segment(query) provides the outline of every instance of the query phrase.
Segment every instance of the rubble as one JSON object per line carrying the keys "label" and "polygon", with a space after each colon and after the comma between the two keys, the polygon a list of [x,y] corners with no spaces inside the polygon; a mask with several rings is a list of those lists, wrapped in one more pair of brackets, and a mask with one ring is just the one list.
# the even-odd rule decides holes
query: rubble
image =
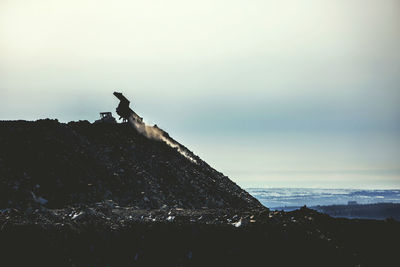
{"label": "rubble", "polygon": [[74,122],[66,124],[53,120],[40,120],[35,122],[15,121],[0,122],[0,209],[13,207],[23,209],[31,206],[42,205],[48,208],[61,208],[67,205],[92,204],[107,199],[121,206],[131,206],[143,209],[158,209],[164,207],[193,208],[227,208],[262,207],[259,202],[225,176],[215,170],[191,152],[191,157],[196,159],[196,164],[184,157],[173,148],[160,141],[149,139],[137,132],[127,124],[90,123],[86,121]]}
{"label": "rubble", "polygon": [[[396,242],[400,236],[400,223],[395,221],[370,221],[338,219],[307,209],[287,213],[282,211],[269,211],[263,208],[253,209],[169,209],[146,210],[129,207],[111,207],[106,200],[90,206],[68,206],[61,209],[37,209],[28,215],[22,211],[13,209],[0,213],[0,249],[3,253],[2,262],[12,261],[10,266],[40,265],[65,266],[130,266],[134,260],[140,266],[222,266],[226,263],[230,266],[257,265],[264,263],[275,266],[388,266],[397,259],[396,246],[392,246],[390,242]],[[19,252],[31,257],[17,257]],[[190,264],[183,259],[191,260]]]}
{"label": "rubble", "polygon": [[397,259],[397,247],[391,245],[400,239],[400,223],[393,220],[377,221],[336,219],[304,207],[293,212],[271,211],[221,173],[215,170],[190,151],[190,157],[196,158],[196,163],[186,158],[175,149],[162,142],[146,138],[127,124],[76,122],[64,124],[54,120],[41,120],[36,122],[18,121],[0,122],[0,239],[1,263],[5,266],[258,266],[262,265],[279,266],[391,266]]}

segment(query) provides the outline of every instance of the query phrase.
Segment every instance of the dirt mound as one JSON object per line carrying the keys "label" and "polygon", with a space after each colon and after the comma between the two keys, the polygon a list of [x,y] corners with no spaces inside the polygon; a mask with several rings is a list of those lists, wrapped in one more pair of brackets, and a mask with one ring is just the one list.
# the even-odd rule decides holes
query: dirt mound
{"label": "dirt mound", "polygon": [[108,124],[104,123],[92,124],[86,121],[74,122],[66,124],[53,120],[40,120],[35,122],[21,121],[4,121],[0,123],[0,208],[4,209],[9,208],[26,209],[30,207],[41,206],[49,208],[60,208],[70,205],[85,205],[107,200],[111,200],[121,206],[128,206],[138,209],[152,209],[173,207],[194,209],[199,208],[251,208],[262,207],[258,201],[221,173],[215,170],[186,148],[194,162],[163,142],[146,138],[127,124]]}
{"label": "dirt mound", "polygon": [[[149,139],[127,124],[117,124],[78,122],[63,124],[55,120],[42,120],[34,122],[18,121],[0,122],[0,248],[3,266],[264,266],[393,266],[397,261],[397,247],[392,245],[400,239],[400,223],[393,220],[380,221],[336,219],[304,207],[292,212],[270,211],[225,176],[212,168],[182,145],[174,148],[162,141]],[[163,137],[176,143],[163,131]]]}

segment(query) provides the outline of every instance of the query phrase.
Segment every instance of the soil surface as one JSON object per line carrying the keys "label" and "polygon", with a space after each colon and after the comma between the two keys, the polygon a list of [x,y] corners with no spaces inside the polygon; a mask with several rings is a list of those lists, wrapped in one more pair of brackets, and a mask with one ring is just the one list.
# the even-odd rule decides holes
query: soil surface
{"label": "soil surface", "polygon": [[0,248],[2,262],[9,266],[396,266],[398,246],[396,244],[400,237],[400,223],[393,220],[380,221],[339,219],[305,208],[293,212],[273,211],[264,208],[239,210],[231,209],[192,209],[138,210],[128,207],[121,207],[110,201],[106,201],[90,206],[68,207],[61,209],[47,209],[43,207],[27,212],[11,209],[0,213]]}
{"label": "soil surface", "polygon": [[[49,208],[61,208],[66,205],[91,204],[107,199],[112,200],[122,206],[129,206],[139,209],[170,207],[187,208],[253,208],[262,206],[257,200],[221,173],[212,168],[185,147],[178,143],[196,163],[192,161],[162,141],[145,137],[128,124],[98,123],[94,124],[84,121],[65,124],[54,120],[40,120],[35,122],[21,121],[10,121],[0,122],[0,208],[13,208],[22,209],[40,203]],[[176,141],[163,132],[169,140]]]}
{"label": "soil surface", "polygon": [[182,145],[194,162],[163,142],[146,138],[127,124],[115,124],[80,122],[62,124],[55,120],[42,120],[34,122],[18,121],[0,122],[0,266],[397,266],[397,243],[400,238],[400,223],[396,221],[353,220],[334,218],[304,207],[293,212],[271,211],[225,176],[212,168]]}

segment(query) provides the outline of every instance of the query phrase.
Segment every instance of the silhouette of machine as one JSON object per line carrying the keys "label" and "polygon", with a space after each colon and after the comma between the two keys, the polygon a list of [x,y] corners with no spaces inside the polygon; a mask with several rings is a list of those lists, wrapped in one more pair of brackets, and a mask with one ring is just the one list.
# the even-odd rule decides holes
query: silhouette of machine
{"label": "silhouette of machine", "polygon": [[101,123],[99,122],[104,123],[102,122],[109,123],[116,123],[116,121],[114,117],[113,117],[111,112],[100,112],[100,119],[95,121],[95,123]]}
{"label": "silhouette of machine", "polygon": [[121,117],[118,119],[122,119],[121,118],[125,121],[128,121],[130,117],[131,118],[135,120],[135,121],[139,123],[143,123],[143,118],[136,114],[129,106],[130,102],[122,93],[118,92],[114,92],[113,94],[121,101],[116,109],[117,114]]}

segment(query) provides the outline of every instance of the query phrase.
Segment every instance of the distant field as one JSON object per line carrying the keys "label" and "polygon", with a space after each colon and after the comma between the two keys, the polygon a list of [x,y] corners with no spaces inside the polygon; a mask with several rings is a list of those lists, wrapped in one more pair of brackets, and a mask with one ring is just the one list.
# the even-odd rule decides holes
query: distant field
{"label": "distant field", "polygon": [[260,189],[252,188],[247,190],[264,205],[274,210],[279,210],[290,211],[295,210],[305,205],[322,213],[335,217],[374,219],[380,220],[390,218],[400,220],[400,190],[365,190],[343,189],[319,189],[297,188],[282,188]]}
{"label": "distant field", "polygon": [[256,198],[264,205],[272,209],[286,207],[285,208],[306,206],[331,205],[347,205],[349,201],[355,201],[359,204],[371,204],[383,202],[389,203],[400,203],[400,189],[390,190],[369,190],[347,189],[325,189],[303,188],[248,188],[247,191]]}

